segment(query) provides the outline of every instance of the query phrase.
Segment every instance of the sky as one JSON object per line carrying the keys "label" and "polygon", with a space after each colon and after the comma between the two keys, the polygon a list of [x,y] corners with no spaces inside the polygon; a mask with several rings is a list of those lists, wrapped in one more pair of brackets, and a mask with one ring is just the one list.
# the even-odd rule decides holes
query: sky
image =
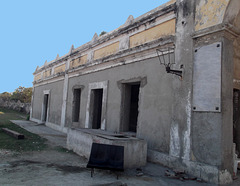
{"label": "sky", "polygon": [[32,86],[33,78],[33,73],[37,66],[43,66],[46,60],[49,62],[55,59],[57,55],[62,56],[68,53],[72,45],[76,48],[90,41],[95,33],[99,34],[103,31],[109,32],[117,28],[126,22],[127,18],[131,15],[135,18],[169,1],[167,0],[123,0],[119,1],[109,0],[0,0],[0,83],[0,93],[7,92],[12,92],[20,86],[28,88]]}

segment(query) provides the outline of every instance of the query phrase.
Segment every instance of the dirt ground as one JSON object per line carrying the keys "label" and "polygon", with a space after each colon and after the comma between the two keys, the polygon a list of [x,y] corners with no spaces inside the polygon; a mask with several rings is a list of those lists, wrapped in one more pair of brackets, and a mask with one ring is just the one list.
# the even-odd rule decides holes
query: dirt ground
{"label": "dirt ground", "polygon": [[[174,179],[170,179],[164,176],[164,171],[167,169],[158,169],[158,166],[153,164],[150,166],[151,172],[146,169],[142,171],[143,175],[137,176],[136,170],[127,170],[119,175],[119,180],[114,172],[103,170],[95,170],[92,178],[91,175],[91,171],[85,167],[88,160],[73,153],[63,152],[58,152],[57,150],[46,150],[48,151],[32,152],[20,154],[2,150],[0,156],[0,185],[25,185],[23,186],[34,185],[38,186],[47,185],[117,185],[186,185],[209,185],[204,183],[199,183],[195,181],[182,181]],[[152,174],[155,170],[159,171]]]}
{"label": "dirt ground", "polygon": [[44,185],[63,186],[68,185],[75,186],[101,185],[144,185],[159,185],[163,186],[168,185],[175,185],[179,186],[184,185],[201,185],[199,186],[208,185],[213,185],[207,183],[189,180],[183,180],[170,178],[165,175],[167,170],[172,171],[165,167],[147,162],[147,166],[137,170],[136,169],[126,170],[122,173],[119,173],[119,177],[117,180],[117,174],[111,171],[95,169],[94,172],[93,177],[91,177],[91,170],[86,168],[87,159],[69,151],[62,150],[59,146],[64,146],[64,140],[66,140],[66,136],[49,128],[31,123],[22,122],[17,124],[26,129],[36,133],[46,138],[50,147],[47,150],[30,152],[18,153],[1,149],[0,150],[0,185],[12,185],[37,186]]}

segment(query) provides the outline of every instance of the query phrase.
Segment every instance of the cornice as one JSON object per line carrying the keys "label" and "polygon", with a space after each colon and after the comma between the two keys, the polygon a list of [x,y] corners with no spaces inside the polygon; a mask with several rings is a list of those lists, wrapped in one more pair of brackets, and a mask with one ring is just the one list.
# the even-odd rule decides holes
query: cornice
{"label": "cornice", "polygon": [[59,73],[37,81],[32,82],[35,86],[41,84],[45,82],[54,81],[52,80],[57,79],[60,77],[64,78],[64,75],[67,74],[69,75],[69,78],[82,75],[104,70],[110,68],[117,67],[115,66],[125,65],[130,63],[137,62],[151,58],[156,57],[157,57],[157,53],[156,53],[155,49],[161,47],[165,47],[170,45],[174,45],[175,37],[176,36],[166,36],[168,37],[158,39],[151,42],[146,43],[139,46],[121,51],[117,53],[91,62],[72,69],[69,69],[64,72]]}
{"label": "cornice", "polygon": [[140,26],[144,25],[149,22],[152,22],[157,18],[170,13],[173,12],[174,15],[176,11],[176,3],[172,3],[174,4],[160,6],[149,12],[135,19],[134,19],[130,22],[128,22],[116,29],[102,36],[92,40],[75,49],[73,49],[67,54],[61,57],[58,56],[56,59],[50,62],[46,65],[44,65],[38,68],[33,74],[34,75],[45,70],[45,69],[50,68],[67,60],[75,56],[85,52],[94,48],[117,37],[119,37],[139,27]]}

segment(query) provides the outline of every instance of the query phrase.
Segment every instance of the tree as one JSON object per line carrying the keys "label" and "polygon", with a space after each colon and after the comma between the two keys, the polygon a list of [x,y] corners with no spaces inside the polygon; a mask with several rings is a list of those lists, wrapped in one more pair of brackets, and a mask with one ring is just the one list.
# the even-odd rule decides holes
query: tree
{"label": "tree", "polygon": [[32,88],[30,87],[31,88],[27,88],[20,86],[12,93],[4,92],[0,94],[0,99],[2,99],[4,101],[13,100],[18,101],[18,100],[22,102],[23,103],[29,103],[31,102],[32,92]]}
{"label": "tree", "polygon": [[24,103],[30,103],[31,102],[32,94],[32,88],[31,87],[29,88],[24,88],[23,93],[23,97]]}
{"label": "tree", "polygon": [[11,96],[11,93],[5,92],[4,92],[0,94],[0,99],[2,99],[4,101],[10,100]]}
{"label": "tree", "polygon": [[99,36],[101,36],[107,33],[106,31],[102,31]]}
{"label": "tree", "polygon": [[20,86],[12,93],[11,99],[17,101],[19,100],[24,103],[30,103],[31,101],[32,92],[32,88],[27,88]]}

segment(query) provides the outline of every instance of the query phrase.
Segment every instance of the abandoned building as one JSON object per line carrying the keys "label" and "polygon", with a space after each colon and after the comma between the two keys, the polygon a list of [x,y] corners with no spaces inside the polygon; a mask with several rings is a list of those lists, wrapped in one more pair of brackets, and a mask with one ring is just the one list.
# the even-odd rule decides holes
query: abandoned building
{"label": "abandoned building", "polygon": [[212,183],[230,183],[237,170],[237,163],[240,156],[240,0],[172,0],[135,19],[131,15],[124,24],[115,30],[101,36],[95,34],[91,41],[77,48],[71,47],[69,53],[61,57],[57,55],[56,59],[38,67],[34,73],[31,120],[40,123],[44,123],[51,128],[67,133],[67,146],[78,154],[89,157],[91,142],[124,145],[124,167],[145,166],[146,160],[156,162],[172,168],[178,168]]}

